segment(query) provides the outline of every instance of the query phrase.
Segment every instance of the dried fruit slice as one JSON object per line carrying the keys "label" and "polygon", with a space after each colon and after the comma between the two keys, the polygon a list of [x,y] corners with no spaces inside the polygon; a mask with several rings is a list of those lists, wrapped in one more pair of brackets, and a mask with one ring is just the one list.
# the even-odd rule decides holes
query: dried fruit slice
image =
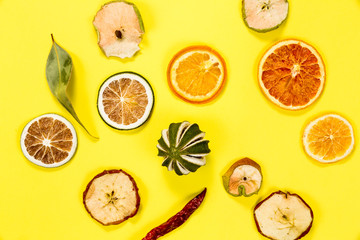
{"label": "dried fruit slice", "polygon": [[311,121],[306,127],[304,131],[303,138],[303,144],[305,151],[309,156],[318,161],[324,163],[330,163],[338,161],[344,158],[349,155],[352,151],[354,147],[354,136],[353,129],[351,125],[346,119],[339,115],[335,114],[327,114]]}
{"label": "dried fruit slice", "polygon": [[254,216],[256,225],[259,232],[264,236],[270,239],[279,240],[292,240],[299,239],[306,235],[311,230],[313,219],[313,212],[309,205],[297,194],[285,193],[281,191],[273,193],[269,196],[257,204],[254,210]]}
{"label": "dried fruit slice", "polygon": [[136,215],[140,204],[140,198],[138,192],[138,188],[134,179],[123,170],[106,170],[95,176],[88,184],[83,194],[83,203],[87,211],[95,220],[104,225],[114,225],[119,224],[127,219]]}
{"label": "dried fruit slice", "polygon": [[114,56],[122,58],[131,57],[140,49],[138,45],[142,41],[142,36],[145,31],[140,13],[134,4],[123,1],[114,1],[106,4],[98,11],[94,19],[93,24],[98,34],[98,44],[107,57]]}
{"label": "dried fruit slice", "polygon": [[77,137],[75,129],[70,122],[60,115],[54,114],[44,114],[30,121],[24,128],[22,132],[20,141],[22,152],[28,160],[42,167],[58,167],[68,162],[74,156],[77,146]]}
{"label": "dried fruit slice", "polygon": [[220,92],[224,85],[227,76],[225,61],[218,52],[207,46],[191,46],[181,50],[175,55],[170,62],[167,71],[168,84],[173,92],[179,97],[187,102],[196,103],[205,103],[214,99]]}
{"label": "dried fruit slice", "polygon": [[284,40],[275,44],[265,53],[260,62],[258,72],[258,78],[261,89],[268,99],[277,105],[285,109],[292,110],[297,110],[305,108],[315,102],[323,91],[325,80],[325,68],[320,55],[311,45],[299,40]]}
{"label": "dried fruit slice", "polygon": [[250,28],[258,32],[267,32],[275,29],[279,27],[286,19],[288,15],[288,10],[289,8],[287,0],[242,0],[242,8],[243,18],[246,25]]}
{"label": "dried fruit slice", "polygon": [[254,161],[248,158],[243,158],[243,159],[236,161],[227,171],[223,176],[223,184],[225,188],[228,193],[234,196],[240,196],[244,195],[246,197],[250,196],[258,192],[261,186],[262,182],[262,175],[260,166]]}
{"label": "dried fruit slice", "polygon": [[154,102],[154,96],[152,88],[145,78],[138,74],[130,72],[122,72],[110,76],[102,85],[99,90],[97,107],[98,105],[98,111],[102,119],[111,127],[122,130],[128,130],[137,128],[146,122],[150,116]]}
{"label": "dried fruit slice", "polygon": [[158,142],[157,149],[158,147],[158,156],[165,157],[162,166],[167,167],[169,171],[175,170],[176,174],[181,175],[185,175],[191,172],[195,172],[200,167],[206,164],[205,156],[211,152],[207,145],[209,141],[204,139],[205,133],[200,130],[198,124],[191,124],[186,121],[182,122],[176,123],[171,123],[168,129],[162,130],[162,135]]}

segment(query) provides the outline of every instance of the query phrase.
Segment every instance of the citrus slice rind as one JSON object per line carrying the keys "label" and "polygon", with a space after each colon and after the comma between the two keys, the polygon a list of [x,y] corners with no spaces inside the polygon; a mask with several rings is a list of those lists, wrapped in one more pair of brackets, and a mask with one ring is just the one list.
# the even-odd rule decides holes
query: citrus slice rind
{"label": "citrus slice rind", "polygon": [[[147,121],[151,114],[154,103],[154,94],[152,88],[146,79],[137,73],[129,72],[122,72],[113,75],[104,81],[99,90],[97,105],[98,107],[98,111],[103,121],[111,127],[121,130],[131,130],[139,127]],[[114,88],[115,85],[118,89]]]}
{"label": "citrus slice rind", "polygon": [[[30,121],[23,129],[20,140],[21,150],[26,158],[33,163],[39,166],[50,168],[59,167],[71,160],[77,148],[77,137],[76,132],[72,124],[65,118],[59,115],[51,113],[42,115]],[[52,127],[46,136],[44,136],[44,131],[41,131],[40,121],[45,119],[53,123]],[[35,127],[39,130],[36,134],[29,133],[29,128],[31,133]],[[57,132],[54,130],[57,125]],[[37,127],[40,126],[40,129]]]}
{"label": "citrus slice rind", "polygon": [[287,19],[288,13],[289,5],[287,0],[270,0],[266,1],[260,0],[242,0],[242,11],[243,19],[246,25],[251,29],[255,31],[263,33],[276,29]]}
{"label": "citrus slice rind", "polygon": [[[259,62],[258,73],[258,81],[261,89],[265,96],[272,102],[283,109],[292,110],[301,110],[313,104],[319,97],[323,90],[325,82],[325,66],[321,57],[317,50],[310,45],[302,41],[294,39],[287,39],[276,43],[268,49]],[[292,55],[290,50],[294,50]]]}
{"label": "citrus slice rind", "polygon": [[[331,163],[339,161],[343,159],[349,155],[352,151],[354,147],[355,143],[354,136],[354,132],[352,126],[349,121],[337,114],[327,114],[313,120],[305,127],[304,132],[302,139],[304,149],[307,154],[312,158],[322,163]],[[327,143],[331,143],[330,147],[325,145]],[[327,126],[330,128],[323,128],[323,126]],[[337,127],[337,130],[332,130]]]}
{"label": "citrus slice rind", "polygon": [[[225,61],[220,54],[210,47],[201,45],[187,47],[181,50],[173,57],[168,66],[167,73],[168,83],[172,91],[179,97],[185,101],[192,103],[206,103],[214,99],[221,91],[225,82],[227,73]],[[204,75],[212,76],[206,79],[212,79],[209,81],[204,81]],[[191,76],[197,76],[190,79],[188,76],[184,77],[187,73]],[[179,82],[180,73],[183,79]],[[203,80],[199,80],[200,74],[203,78]]]}

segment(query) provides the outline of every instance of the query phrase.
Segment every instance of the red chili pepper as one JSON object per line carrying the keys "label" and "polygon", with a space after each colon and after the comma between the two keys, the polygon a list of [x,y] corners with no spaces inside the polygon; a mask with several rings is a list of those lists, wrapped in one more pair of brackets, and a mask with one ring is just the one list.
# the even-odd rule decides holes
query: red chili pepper
{"label": "red chili pepper", "polygon": [[150,231],[142,240],[155,240],[164,235],[168,233],[182,225],[192,214],[201,204],[205,196],[206,192],[206,187],[203,191],[187,203],[183,209],[175,215],[167,220],[166,222],[155,228]]}

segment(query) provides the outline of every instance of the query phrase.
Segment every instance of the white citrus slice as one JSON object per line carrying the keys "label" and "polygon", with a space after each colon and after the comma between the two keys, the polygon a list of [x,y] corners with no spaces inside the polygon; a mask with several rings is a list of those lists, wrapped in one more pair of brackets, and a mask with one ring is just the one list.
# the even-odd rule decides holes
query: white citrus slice
{"label": "white citrus slice", "polygon": [[130,72],[122,72],[111,76],[103,83],[99,90],[98,97],[98,102],[97,104],[99,113],[102,119],[111,127],[122,130],[128,130],[137,128],[147,121],[150,116],[154,102],[154,95],[151,87],[147,80],[138,74]]}
{"label": "white citrus slice", "polygon": [[242,195],[247,197],[252,195],[258,192],[261,186],[262,182],[262,175],[260,166],[254,161],[248,158],[244,158],[239,160],[232,165],[223,176],[223,184],[225,188],[228,193],[234,196],[242,196]]}
{"label": "white citrus slice", "polygon": [[282,108],[290,110],[299,110],[307,107],[316,101],[322,92],[324,87],[325,79],[325,68],[321,57],[315,48],[304,42],[299,40],[290,39],[281,41],[272,46],[264,55],[260,62],[258,72],[258,78],[260,86],[263,92],[270,101]]}
{"label": "white citrus slice", "polygon": [[309,205],[297,194],[285,193],[281,191],[273,193],[265,199],[257,204],[254,210],[254,216],[256,225],[259,232],[264,236],[270,239],[277,240],[292,240],[299,239],[306,235],[311,230],[313,219],[313,212]]}
{"label": "white citrus slice", "polygon": [[355,142],[353,129],[349,121],[339,115],[335,114],[327,114],[311,121],[306,127],[304,131],[303,138],[303,144],[305,151],[309,156],[318,161],[324,163],[330,163],[338,161],[344,158],[349,155],[352,151],[354,147]]}
{"label": "white citrus slice", "polygon": [[287,0],[243,0],[242,3],[243,18],[247,26],[252,29],[258,32],[267,32],[275,29],[279,27],[286,19],[288,15],[288,10],[289,8]]}
{"label": "white citrus slice", "polygon": [[28,160],[42,167],[57,167],[63,165],[71,159],[75,153],[77,146],[77,136],[74,128],[70,122],[60,115],[54,114],[44,114],[30,121],[25,127],[22,132],[20,141],[22,152]]}
{"label": "white citrus slice", "polygon": [[98,33],[98,44],[107,57],[114,56],[122,58],[131,57],[140,49],[138,45],[141,42],[144,31],[144,27],[140,13],[134,4],[123,1],[114,1],[106,4],[98,11],[94,19],[93,24]]}
{"label": "white citrus slice", "polygon": [[127,219],[136,215],[140,204],[140,198],[138,194],[138,189],[136,183],[132,177],[122,170],[106,170],[95,176],[88,184],[83,194],[83,203],[87,211],[95,220],[104,225],[114,225],[119,224]]}

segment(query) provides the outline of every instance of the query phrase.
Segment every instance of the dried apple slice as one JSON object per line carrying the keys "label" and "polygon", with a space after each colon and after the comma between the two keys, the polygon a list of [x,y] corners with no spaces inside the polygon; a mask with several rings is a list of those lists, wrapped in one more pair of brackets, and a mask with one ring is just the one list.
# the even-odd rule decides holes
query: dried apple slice
{"label": "dried apple slice", "polygon": [[136,6],[132,3],[121,1],[113,1],[104,5],[97,13],[94,19],[93,24],[98,34],[98,44],[107,57],[112,56],[123,58],[132,57],[136,52],[140,50],[139,46],[138,46],[142,39],[142,35],[145,33],[144,27],[140,13]]}
{"label": "dried apple slice", "polygon": [[223,176],[223,184],[225,188],[228,193],[234,196],[240,196],[244,195],[246,197],[250,196],[258,192],[261,186],[262,180],[262,175],[260,166],[254,161],[248,158],[244,158],[239,160],[233,164]]}
{"label": "dried apple slice", "polygon": [[281,191],[273,193],[269,196],[257,204],[254,210],[254,217],[258,231],[265,237],[276,240],[292,240],[299,239],[306,235],[311,230],[313,219],[313,212],[309,205],[297,194],[285,193]]}
{"label": "dried apple slice", "polygon": [[127,219],[136,215],[140,204],[140,198],[138,192],[138,188],[134,179],[128,174],[122,170],[106,170],[95,176],[88,184],[83,194],[83,203],[87,211],[95,220],[104,225],[114,225],[119,224]]}
{"label": "dried apple slice", "polygon": [[279,27],[286,19],[288,15],[289,4],[287,0],[242,0],[243,10],[243,17],[244,21],[249,28],[254,30],[258,32],[267,32],[275,29]]}

